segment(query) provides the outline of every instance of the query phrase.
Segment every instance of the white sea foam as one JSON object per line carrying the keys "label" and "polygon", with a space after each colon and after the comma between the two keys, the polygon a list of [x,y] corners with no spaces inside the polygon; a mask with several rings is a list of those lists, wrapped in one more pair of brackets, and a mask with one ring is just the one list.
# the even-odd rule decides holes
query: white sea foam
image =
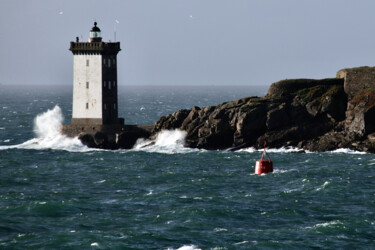
{"label": "white sea foam", "polygon": [[201,250],[201,249],[194,245],[185,245],[179,248],[177,249],[180,250]]}
{"label": "white sea foam", "polygon": [[291,172],[300,171],[297,169],[274,169],[273,173],[287,173]]}
{"label": "white sea foam", "polygon": [[[283,147],[281,148],[266,148],[267,152],[274,153],[298,153],[302,152],[309,153],[314,153],[308,150],[304,150],[300,148],[294,147]],[[341,148],[331,151],[328,152],[332,153],[336,153],[355,154],[368,154],[365,152],[353,150],[346,148]],[[262,149],[256,149],[252,147],[247,148],[238,150],[238,152],[247,152],[252,153],[257,152],[261,152],[264,150]]]}
{"label": "white sea foam", "polygon": [[[267,149],[266,148],[267,152],[276,153],[288,153],[309,152],[302,149],[294,147],[283,147],[281,148],[271,148]],[[252,147],[247,148],[238,150],[238,152],[247,152],[252,153],[257,152],[261,152],[265,149],[256,149]]]}
{"label": "white sea foam", "polygon": [[233,244],[235,245],[240,245],[248,243],[248,241],[243,241],[239,242]]}
{"label": "white sea foam", "polygon": [[357,151],[346,148],[341,148],[333,151],[329,151],[332,153],[339,153],[354,154],[366,154],[366,152]]}
{"label": "white sea foam", "polygon": [[60,133],[60,127],[63,121],[63,116],[61,110],[59,106],[55,106],[54,108],[43,113],[38,115],[34,120],[34,132],[36,135],[36,137],[21,144],[8,146],[0,146],[0,150],[15,148],[26,149],[34,149],[38,150],[45,149],[52,149],[72,151],[78,152],[89,151],[90,149],[83,145],[78,138],[70,138],[65,136]]}
{"label": "white sea foam", "polygon": [[321,186],[315,190],[318,191],[319,191],[323,189],[328,185],[331,183],[327,181],[326,182],[325,181],[323,185],[322,183],[322,186]]}
{"label": "white sea foam", "polygon": [[313,225],[315,226],[309,227],[304,228],[306,229],[318,228],[327,227],[332,227],[336,225],[340,225],[343,224],[341,221],[337,220],[333,221],[324,223],[320,223]]}
{"label": "white sea foam", "polygon": [[177,129],[173,130],[164,130],[158,133],[155,140],[149,140],[139,139],[133,149],[133,150],[137,151],[141,151],[161,153],[169,154],[182,153],[198,152],[201,150],[197,149],[188,148],[184,147],[185,139],[186,135],[187,135],[186,131],[182,131]]}

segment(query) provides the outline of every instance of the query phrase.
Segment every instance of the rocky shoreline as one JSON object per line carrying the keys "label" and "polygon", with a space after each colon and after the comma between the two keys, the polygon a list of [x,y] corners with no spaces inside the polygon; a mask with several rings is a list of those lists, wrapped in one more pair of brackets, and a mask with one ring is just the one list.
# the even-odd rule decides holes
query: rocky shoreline
{"label": "rocky shoreline", "polygon": [[[150,125],[147,131],[137,132],[141,137],[153,138],[162,130],[180,129],[187,132],[185,147],[199,148],[212,150],[221,149],[235,150],[249,147],[262,148],[265,140],[269,148],[277,148],[291,146],[311,151],[329,151],[341,148],[347,148],[371,153],[375,153],[375,67],[360,67],[358,68],[344,69],[339,71],[336,78],[318,80],[310,79],[302,79],[282,80],[271,85],[266,96],[262,97],[248,97],[214,106],[204,107],[194,107],[190,109],[183,109],[171,114],[161,117],[151,129]],[[128,134],[121,133],[116,135],[117,140],[113,142],[111,148],[131,148],[137,137],[128,132]],[[103,147],[104,135],[97,143],[87,135],[80,135],[81,141],[92,147]],[[132,143],[127,142],[127,137],[132,137]]]}

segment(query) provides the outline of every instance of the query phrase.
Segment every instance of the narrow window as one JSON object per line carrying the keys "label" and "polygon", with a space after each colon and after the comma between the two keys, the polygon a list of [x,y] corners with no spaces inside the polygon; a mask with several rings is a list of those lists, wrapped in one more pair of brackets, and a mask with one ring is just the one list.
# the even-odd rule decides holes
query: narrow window
{"label": "narrow window", "polygon": [[116,85],[116,81],[113,82],[113,86],[115,89]]}
{"label": "narrow window", "polygon": [[113,104],[113,107],[115,111],[116,109],[116,104]]}
{"label": "narrow window", "polygon": [[111,60],[109,58],[108,63],[108,67],[111,67]]}
{"label": "narrow window", "polygon": [[89,103],[86,103],[86,109],[89,109]]}
{"label": "narrow window", "polygon": [[105,66],[106,64],[106,59],[103,60],[104,64]]}
{"label": "narrow window", "polygon": [[111,81],[109,81],[108,84],[108,88],[111,89]]}
{"label": "narrow window", "polygon": [[106,81],[104,81],[104,89],[106,86]]}
{"label": "narrow window", "polygon": [[87,59],[86,62],[86,66],[89,66],[89,59]]}
{"label": "narrow window", "polygon": [[86,87],[88,90],[89,86],[89,82],[86,82]]}
{"label": "narrow window", "polygon": [[104,110],[106,110],[106,104],[104,104]]}
{"label": "narrow window", "polygon": [[114,58],[113,60],[113,65],[117,64],[116,63],[116,60]]}

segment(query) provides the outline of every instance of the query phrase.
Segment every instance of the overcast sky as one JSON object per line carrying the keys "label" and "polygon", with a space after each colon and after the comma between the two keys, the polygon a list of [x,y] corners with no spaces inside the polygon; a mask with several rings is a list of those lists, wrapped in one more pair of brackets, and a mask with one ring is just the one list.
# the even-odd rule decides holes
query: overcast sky
{"label": "overcast sky", "polygon": [[371,66],[375,64],[375,0],[106,0],[0,0],[0,83],[16,85],[30,84],[57,85],[72,85],[73,56],[69,50],[69,44],[77,36],[86,41],[94,21],[97,21],[105,41],[114,40],[114,29],[121,44],[122,51],[118,55],[118,80],[120,85],[269,85],[273,82],[288,78],[319,78],[334,77],[339,69],[366,65]]}

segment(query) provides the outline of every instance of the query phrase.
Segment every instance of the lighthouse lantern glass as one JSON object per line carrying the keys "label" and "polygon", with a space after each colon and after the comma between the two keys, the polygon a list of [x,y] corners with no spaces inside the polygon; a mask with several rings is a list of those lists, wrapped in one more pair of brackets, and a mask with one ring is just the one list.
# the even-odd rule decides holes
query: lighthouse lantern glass
{"label": "lighthouse lantern glass", "polygon": [[90,38],[95,38],[100,37],[100,32],[96,31],[90,31]]}

